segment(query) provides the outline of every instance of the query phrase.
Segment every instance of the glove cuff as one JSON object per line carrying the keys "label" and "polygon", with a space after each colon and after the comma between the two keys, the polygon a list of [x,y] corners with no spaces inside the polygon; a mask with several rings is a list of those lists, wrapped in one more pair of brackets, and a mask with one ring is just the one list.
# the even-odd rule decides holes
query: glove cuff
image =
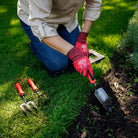
{"label": "glove cuff", "polygon": [[79,51],[80,50],[75,47],[73,48],[69,51],[67,55],[69,59],[71,59],[73,62],[85,56],[84,54]]}
{"label": "glove cuff", "polygon": [[87,37],[88,37],[88,33],[80,32],[78,37],[77,40],[78,41],[81,43],[86,43]]}

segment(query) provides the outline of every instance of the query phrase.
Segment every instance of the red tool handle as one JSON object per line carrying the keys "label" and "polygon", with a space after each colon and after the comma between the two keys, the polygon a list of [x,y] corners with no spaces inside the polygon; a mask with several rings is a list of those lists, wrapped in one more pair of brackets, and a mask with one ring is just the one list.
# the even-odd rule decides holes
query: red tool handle
{"label": "red tool handle", "polygon": [[21,85],[18,83],[15,84],[15,85],[18,92],[20,96],[25,95],[24,91],[22,89]]}
{"label": "red tool handle", "polygon": [[91,84],[95,84],[96,82],[96,81],[91,73],[88,71],[88,78]]}
{"label": "red tool handle", "polygon": [[32,87],[33,91],[39,90],[38,89],[34,83],[32,79],[28,79],[28,82],[31,87]]}

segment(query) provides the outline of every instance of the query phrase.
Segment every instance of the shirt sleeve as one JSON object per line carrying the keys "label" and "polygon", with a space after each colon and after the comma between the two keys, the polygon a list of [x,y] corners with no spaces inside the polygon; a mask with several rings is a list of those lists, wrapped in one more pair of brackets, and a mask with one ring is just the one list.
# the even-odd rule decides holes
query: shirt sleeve
{"label": "shirt sleeve", "polygon": [[102,0],[85,0],[84,8],[85,8],[83,15],[83,19],[85,20],[89,20],[94,21],[98,19],[100,15],[101,11],[101,8]]}
{"label": "shirt sleeve", "polygon": [[31,27],[33,34],[39,38],[41,42],[45,37],[46,37],[58,35],[57,30],[56,32],[57,25],[52,24],[52,25],[47,23],[47,20],[51,12],[52,6],[52,0],[29,0],[29,17],[28,21]]}

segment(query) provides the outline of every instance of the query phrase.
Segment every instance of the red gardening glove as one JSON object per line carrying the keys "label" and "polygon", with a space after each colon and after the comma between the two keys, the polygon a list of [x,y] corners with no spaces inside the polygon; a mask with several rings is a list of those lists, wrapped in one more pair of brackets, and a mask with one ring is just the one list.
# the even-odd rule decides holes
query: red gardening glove
{"label": "red gardening glove", "polygon": [[86,33],[80,32],[80,33],[77,39],[75,46],[77,48],[88,57],[89,57],[89,53],[90,55],[86,41],[87,39],[88,33]]}
{"label": "red gardening glove", "polygon": [[88,70],[93,76],[93,71],[91,65],[91,64],[87,56],[86,57],[83,53],[79,52],[81,51],[79,50],[75,47],[74,48],[70,50],[67,56],[73,61],[73,64],[76,70],[77,71],[85,77],[88,76]]}

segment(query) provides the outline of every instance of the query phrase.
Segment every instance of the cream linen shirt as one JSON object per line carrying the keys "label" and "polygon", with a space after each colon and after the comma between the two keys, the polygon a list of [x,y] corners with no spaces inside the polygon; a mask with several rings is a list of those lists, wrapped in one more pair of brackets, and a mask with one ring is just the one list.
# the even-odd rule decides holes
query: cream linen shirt
{"label": "cream linen shirt", "polygon": [[41,41],[46,37],[54,36],[58,35],[57,31],[56,31],[59,24],[60,24],[64,25],[69,32],[71,32],[75,29],[78,24],[77,15],[77,13],[83,4],[84,2],[84,8],[83,19],[85,20],[89,20],[94,21],[100,16],[101,2],[102,4],[101,0],[18,0],[17,7],[17,13],[19,18],[28,25],[31,26],[32,31],[34,35],[38,37],[40,40]]}

